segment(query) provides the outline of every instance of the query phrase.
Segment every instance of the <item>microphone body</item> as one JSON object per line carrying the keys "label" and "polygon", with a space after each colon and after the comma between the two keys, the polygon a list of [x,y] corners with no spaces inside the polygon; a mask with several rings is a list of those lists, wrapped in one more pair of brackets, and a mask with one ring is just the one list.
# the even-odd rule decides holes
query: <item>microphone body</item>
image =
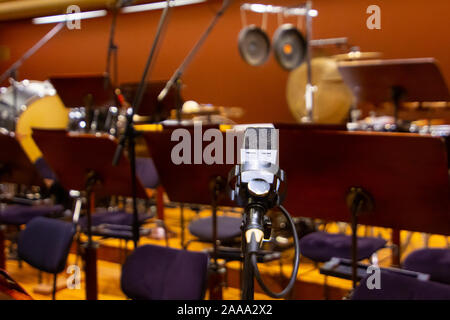
{"label": "microphone body", "polygon": [[284,193],[281,187],[285,179],[284,171],[279,168],[278,153],[278,130],[271,126],[250,127],[246,128],[244,135],[243,144],[240,150],[241,159],[239,164],[235,166],[234,170],[230,172],[229,181],[235,180],[234,188],[231,192],[232,199],[245,208],[244,229],[245,240],[247,244],[249,252],[257,252],[264,237],[271,237],[267,233],[267,228],[270,223],[266,217],[266,212],[273,207],[279,205],[284,197]]}

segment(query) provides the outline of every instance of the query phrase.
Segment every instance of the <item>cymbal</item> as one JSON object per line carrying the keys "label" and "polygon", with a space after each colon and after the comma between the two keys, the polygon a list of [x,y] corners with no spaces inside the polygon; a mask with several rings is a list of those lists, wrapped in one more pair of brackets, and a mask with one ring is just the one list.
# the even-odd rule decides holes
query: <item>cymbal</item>
{"label": "cymbal", "polygon": [[[312,84],[317,86],[317,90],[314,94],[314,99],[313,122],[327,124],[340,124],[346,122],[352,101],[352,95],[350,91],[343,81],[337,67],[337,60],[325,57],[311,59],[312,79]],[[305,101],[305,91],[307,80],[307,64],[303,64],[291,72],[289,76],[286,89],[287,101],[291,112],[297,121],[300,122],[307,115]]]}
{"label": "cymbal", "polygon": [[334,55],[331,57],[339,61],[348,60],[359,60],[376,59],[381,57],[383,53],[377,52],[367,52],[353,51],[344,54],[340,54]]}

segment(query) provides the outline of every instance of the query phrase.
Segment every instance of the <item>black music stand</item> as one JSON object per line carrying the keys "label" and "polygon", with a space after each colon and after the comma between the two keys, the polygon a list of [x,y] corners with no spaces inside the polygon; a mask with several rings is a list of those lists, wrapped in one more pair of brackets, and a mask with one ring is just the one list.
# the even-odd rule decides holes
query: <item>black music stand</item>
{"label": "black music stand", "polygon": [[[334,221],[352,222],[353,248],[356,249],[356,227],[358,223],[401,230],[405,230],[450,235],[449,187],[446,148],[441,138],[402,133],[354,132],[318,130],[299,130],[292,129],[280,129],[280,167],[286,172],[289,182],[287,196],[284,203],[285,208],[294,216],[301,216]],[[352,271],[357,272],[355,263]],[[357,276],[353,273],[354,282]]]}
{"label": "black music stand", "polygon": [[[130,164],[127,158],[122,154],[118,167],[113,167],[110,160],[114,155],[117,145],[117,140],[106,134],[96,135],[69,133],[63,130],[53,130],[33,129],[33,138],[43,154],[44,158],[53,170],[62,186],[69,190],[85,191],[87,200],[87,231],[88,241],[85,247],[86,277],[86,299],[91,300],[97,300],[97,257],[96,250],[97,246],[92,239],[92,225],[91,216],[93,201],[93,194],[131,196],[131,189]],[[141,198],[147,198],[146,191],[137,177],[137,196]],[[137,213],[133,212],[133,234],[135,234],[138,221]],[[139,239],[139,230],[137,237]]]}
{"label": "black music stand", "polygon": [[359,102],[368,102],[376,105],[385,102],[393,102],[395,123],[398,124],[398,111],[403,102],[419,102],[450,101],[450,96],[449,91],[444,78],[434,58],[416,58],[414,59],[370,60],[342,62],[338,63],[338,68],[345,82]]}
{"label": "black music stand", "polygon": [[[30,186],[38,186],[45,189],[45,183],[36,168],[27,156],[14,134],[9,132],[0,130],[0,182],[4,182]],[[0,269],[5,269],[4,240],[3,230],[0,229]]]}
{"label": "black music stand", "polygon": [[[183,164],[177,165],[172,162],[171,155],[171,149],[179,142],[171,141],[171,135],[173,130],[182,126],[170,126],[172,130],[166,128],[164,131],[144,132],[143,134],[145,139],[150,153],[158,170],[161,182],[171,201],[177,202],[181,204],[182,238],[182,246],[184,242],[183,204],[197,204],[210,205],[212,208],[212,223],[213,253],[212,257],[214,261],[213,272],[218,271],[217,256],[217,206],[224,206],[233,207],[237,205],[225,193],[229,170],[230,171],[234,165],[227,165],[215,164],[211,165],[201,164],[192,165],[188,164]],[[211,299],[222,299],[222,294],[214,280],[210,285],[210,295]],[[194,137],[193,126],[183,128],[189,131],[192,137]],[[210,128],[219,128],[216,126],[203,126],[203,130]],[[202,150],[210,142],[203,142]],[[192,149],[191,154],[194,154]]]}

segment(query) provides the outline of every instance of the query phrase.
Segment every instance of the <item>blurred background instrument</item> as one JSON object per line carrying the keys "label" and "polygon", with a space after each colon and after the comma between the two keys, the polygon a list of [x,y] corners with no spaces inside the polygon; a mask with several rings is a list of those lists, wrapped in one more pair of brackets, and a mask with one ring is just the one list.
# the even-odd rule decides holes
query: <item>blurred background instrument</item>
{"label": "blurred background instrument", "polygon": [[21,144],[31,161],[34,161],[42,155],[31,137],[31,128],[54,129],[62,129],[66,128],[68,120],[68,111],[64,106],[51,83],[47,81],[24,80],[19,82],[11,79],[11,86],[0,88],[0,127],[10,131],[15,131],[18,138]]}
{"label": "blurred background instrument", "polygon": [[[348,119],[351,106],[353,103],[352,93],[345,84],[338,70],[338,63],[341,61],[347,61],[369,59],[373,59],[381,57],[381,53],[375,52],[362,52],[355,48],[347,53],[321,57],[316,57],[311,60],[311,77],[314,88],[314,103],[313,122],[325,124],[344,124]],[[304,64],[290,72],[286,88],[286,94],[288,105],[293,116],[298,122],[302,122],[302,119],[307,116],[306,102],[305,98],[307,79],[307,66]]]}

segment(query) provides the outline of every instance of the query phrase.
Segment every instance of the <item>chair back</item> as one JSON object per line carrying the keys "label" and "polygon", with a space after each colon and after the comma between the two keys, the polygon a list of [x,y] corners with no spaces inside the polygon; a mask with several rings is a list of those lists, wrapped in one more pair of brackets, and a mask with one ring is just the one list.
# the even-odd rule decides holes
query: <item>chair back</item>
{"label": "chair back", "polygon": [[356,287],[352,295],[352,300],[446,300],[450,299],[450,285],[443,284],[431,281],[421,280],[414,276],[406,275],[391,271],[384,270],[380,272],[379,279],[379,289],[367,284],[370,283],[375,283],[375,279],[373,282],[372,280],[374,276],[370,274],[361,281],[358,287]]}
{"label": "chair back", "polygon": [[129,298],[139,300],[143,299],[148,300],[197,300],[203,298],[206,286],[207,274],[209,259],[208,254],[201,252],[195,252],[151,245],[145,245],[137,248],[127,259],[122,268],[121,283],[122,290]]}
{"label": "chair back", "polygon": [[63,271],[65,267],[67,258],[75,231],[73,224],[59,220],[45,217],[37,217],[28,222],[25,229],[20,234],[18,244],[18,253],[20,258],[32,266],[42,271],[55,274]]}

